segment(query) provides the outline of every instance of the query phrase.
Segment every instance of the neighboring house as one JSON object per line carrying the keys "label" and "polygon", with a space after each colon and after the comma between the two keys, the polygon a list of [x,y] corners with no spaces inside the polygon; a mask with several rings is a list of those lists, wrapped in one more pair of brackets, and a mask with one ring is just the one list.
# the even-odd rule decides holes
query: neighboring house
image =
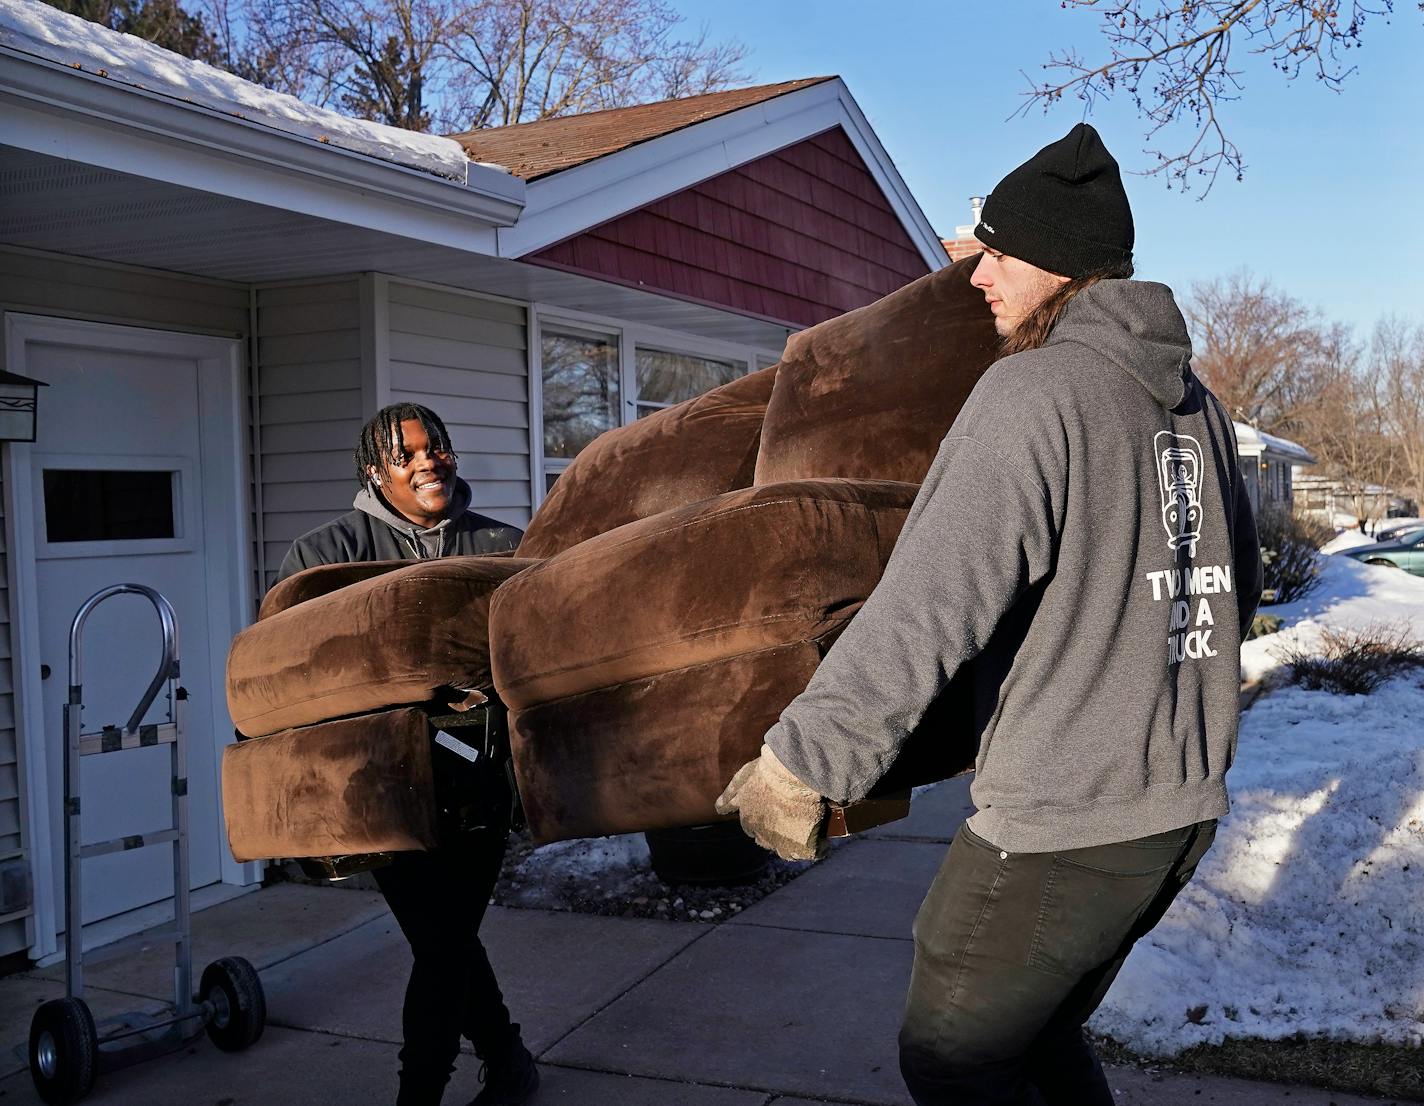
{"label": "neighboring house", "polygon": [[1382,520],[1388,517],[1414,517],[1419,507],[1415,501],[1391,488],[1371,483],[1360,483],[1320,474],[1310,474],[1297,470],[1292,475],[1299,505],[1302,509],[1321,516],[1335,525],[1352,526],[1357,524],[1362,512],[1369,520]]}
{"label": "neighboring house", "polygon": [[[259,866],[234,863],[224,844],[217,765],[233,731],[225,709],[223,658],[295,536],[348,509],[356,488],[350,453],[362,421],[380,405],[403,398],[431,403],[446,418],[477,510],[521,526],[577,450],[597,433],[777,360],[789,333],[869,302],[948,262],[940,242],[842,81],[828,76],[442,139],[345,119],[27,0],[0,0],[0,307],[5,323],[3,370],[42,380],[37,441],[0,443],[3,516],[0,593],[0,955],[54,956],[62,926],[61,722],[69,624],[81,600],[103,586],[131,580],[160,588],[178,608],[188,728],[191,866],[196,906],[256,883]],[[99,609],[84,637],[85,730],[125,719],[153,674],[157,623],[142,601],[122,598]],[[166,822],[167,766],[144,751],[85,760],[84,815],[89,838],[141,833]],[[85,917],[119,930],[141,924],[132,911],[169,895],[167,849],[148,849],[85,861]]]}
{"label": "neighboring house", "polygon": [[1273,505],[1281,505],[1290,510],[1293,504],[1293,466],[1315,464],[1317,459],[1306,449],[1294,441],[1265,433],[1247,424],[1234,422],[1240,468],[1253,506],[1257,510]]}

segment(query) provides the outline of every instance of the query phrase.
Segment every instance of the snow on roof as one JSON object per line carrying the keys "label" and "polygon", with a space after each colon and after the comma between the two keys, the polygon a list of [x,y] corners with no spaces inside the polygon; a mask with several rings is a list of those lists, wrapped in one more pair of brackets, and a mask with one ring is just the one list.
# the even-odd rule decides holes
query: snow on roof
{"label": "snow on roof", "polygon": [[1266,433],[1242,422],[1233,422],[1238,447],[1252,455],[1268,453],[1277,458],[1303,464],[1315,464],[1318,459],[1304,447],[1294,441]]}
{"label": "snow on roof", "polygon": [[33,0],[0,0],[0,46],[261,125],[465,184],[470,162],[463,148],[453,140],[341,116],[171,52],[139,38],[111,30]]}

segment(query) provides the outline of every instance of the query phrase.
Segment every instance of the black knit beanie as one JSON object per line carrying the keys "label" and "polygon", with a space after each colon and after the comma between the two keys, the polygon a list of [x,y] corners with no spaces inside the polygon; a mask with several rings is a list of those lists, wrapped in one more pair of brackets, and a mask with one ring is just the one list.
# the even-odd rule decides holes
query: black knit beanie
{"label": "black knit beanie", "polygon": [[1050,272],[1073,278],[1113,267],[1131,259],[1134,237],[1133,220],[1117,163],[1091,125],[1079,123],[1063,138],[1045,147],[1003,179],[985,201],[975,236],[989,247]]}

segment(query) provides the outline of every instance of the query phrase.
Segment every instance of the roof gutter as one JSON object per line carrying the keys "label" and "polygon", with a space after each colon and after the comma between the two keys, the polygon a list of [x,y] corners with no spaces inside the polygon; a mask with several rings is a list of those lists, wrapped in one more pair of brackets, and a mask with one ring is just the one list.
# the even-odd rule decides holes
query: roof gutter
{"label": "roof gutter", "polygon": [[470,162],[463,181],[451,180],[347,150],[0,46],[0,142],[61,158],[336,221],[489,254],[494,252],[494,228],[514,225],[525,205],[525,182],[498,169]]}

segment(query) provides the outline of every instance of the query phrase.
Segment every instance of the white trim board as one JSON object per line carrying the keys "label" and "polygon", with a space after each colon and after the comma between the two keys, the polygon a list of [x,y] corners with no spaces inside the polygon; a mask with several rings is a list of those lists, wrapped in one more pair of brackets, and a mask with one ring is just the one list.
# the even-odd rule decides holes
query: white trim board
{"label": "white trim board", "polygon": [[834,78],[681,129],[533,181],[528,186],[524,211],[516,224],[498,230],[499,256],[509,258],[526,256],[713,177],[839,126],[848,136],[927,265],[934,271],[950,263],[942,244],[842,80]]}
{"label": "white trim board", "polygon": [[[33,341],[70,343],[97,349],[165,353],[199,361],[199,409],[205,488],[201,519],[207,563],[206,579],[211,657],[225,657],[232,637],[251,619],[253,573],[248,494],[247,425],[242,340],[11,312],[3,316],[6,366],[23,374],[25,345]],[[5,522],[11,589],[17,747],[22,751],[27,814],[25,834],[34,890],[34,911],[28,955],[37,960],[55,953],[64,891],[54,880],[50,859],[60,844],[49,831],[52,806],[59,798],[48,793],[47,743],[43,733],[39,663],[39,613],[36,608],[35,505],[32,496],[32,444],[9,443],[4,474],[8,501]],[[211,733],[224,744],[231,741],[232,725],[226,714],[225,675],[219,663],[208,673]],[[238,862],[222,849],[219,867],[223,883],[244,886],[260,880],[261,865]],[[221,803],[221,782],[214,778],[215,793]],[[220,772],[220,749],[213,770]]]}

